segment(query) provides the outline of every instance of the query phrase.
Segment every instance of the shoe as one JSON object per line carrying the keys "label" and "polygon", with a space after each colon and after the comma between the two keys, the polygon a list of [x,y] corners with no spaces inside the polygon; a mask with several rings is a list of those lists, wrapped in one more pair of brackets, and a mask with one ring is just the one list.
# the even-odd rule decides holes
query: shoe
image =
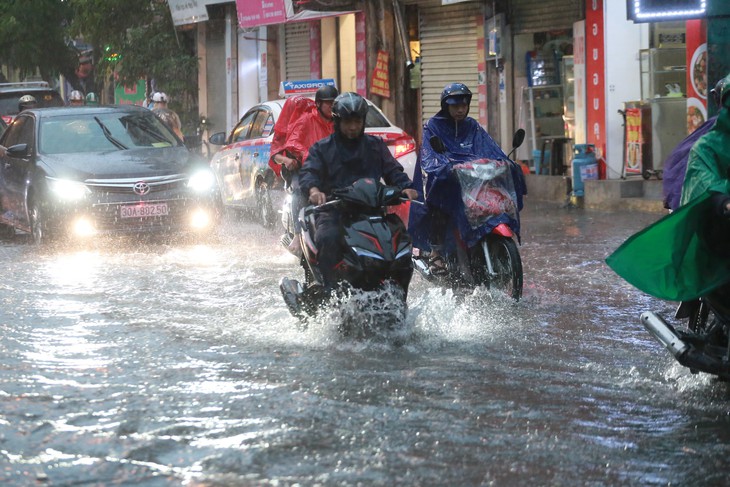
{"label": "shoe", "polygon": [[295,235],[289,233],[285,233],[280,239],[281,244],[292,254],[298,258],[302,259],[301,258],[303,254],[302,251],[299,238]]}
{"label": "shoe", "polygon": [[301,259],[303,255],[300,240],[296,235],[292,240],[287,247],[287,250],[298,258]]}

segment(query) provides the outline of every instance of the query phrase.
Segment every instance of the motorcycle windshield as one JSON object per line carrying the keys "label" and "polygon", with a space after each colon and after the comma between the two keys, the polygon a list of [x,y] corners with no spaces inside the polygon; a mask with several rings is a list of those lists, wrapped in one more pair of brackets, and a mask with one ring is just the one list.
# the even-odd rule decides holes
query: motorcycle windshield
{"label": "motorcycle windshield", "polygon": [[511,162],[507,160],[486,159],[482,158],[454,165],[453,168],[461,187],[461,192],[465,215],[470,226],[475,229],[487,223],[490,219],[504,215],[515,221],[518,219],[517,196],[511,171]]}

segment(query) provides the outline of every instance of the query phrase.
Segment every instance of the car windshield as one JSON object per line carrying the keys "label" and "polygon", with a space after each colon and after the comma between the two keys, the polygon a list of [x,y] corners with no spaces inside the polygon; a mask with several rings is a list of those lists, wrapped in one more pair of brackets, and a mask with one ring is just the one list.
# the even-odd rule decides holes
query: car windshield
{"label": "car windshield", "polygon": [[150,112],[142,111],[133,113],[121,112],[89,113],[50,117],[42,120],[39,132],[39,152],[49,154],[96,152],[142,148],[176,146],[178,143],[171,131]]}

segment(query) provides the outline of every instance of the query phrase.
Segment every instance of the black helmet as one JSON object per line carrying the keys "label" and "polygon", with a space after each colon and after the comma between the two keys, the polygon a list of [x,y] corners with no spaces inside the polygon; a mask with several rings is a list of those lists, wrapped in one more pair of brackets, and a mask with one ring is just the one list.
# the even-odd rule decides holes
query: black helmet
{"label": "black helmet", "polygon": [[369,107],[365,99],[359,94],[352,92],[346,92],[336,97],[333,106],[333,118],[337,119],[357,117],[365,120]]}
{"label": "black helmet", "polygon": [[333,100],[337,97],[339,93],[336,87],[332,85],[323,85],[316,91],[315,98],[315,102],[317,103],[321,101],[328,101]]}
{"label": "black helmet", "polygon": [[27,94],[20,97],[19,102],[19,111],[24,111],[22,110],[34,108],[37,106],[37,102],[36,98],[31,95]]}
{"label": "black helmet", "polygon": [[469,105],[472,97],[472,93],[466,85],[462,83],[452,83],[445,86],[441,94],[441,108],[446,110],[446,105],[451,104],[458,104],[465,103]]}

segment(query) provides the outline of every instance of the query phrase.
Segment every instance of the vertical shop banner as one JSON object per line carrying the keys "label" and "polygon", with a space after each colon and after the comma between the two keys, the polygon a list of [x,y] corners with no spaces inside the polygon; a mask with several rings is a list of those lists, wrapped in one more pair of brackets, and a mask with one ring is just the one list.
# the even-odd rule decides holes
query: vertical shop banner
{"label": "vertical shop banner", "polygon": [[625,152],[626,156],[624,174],[642,174],[642,168],[643,139],[642,130],[642,112],[640,108],[625,108],[625,133],[626,143]]}
{"label": "vertical shop banner", "polygon": [[603,0],[587,0],[586,13],[586,97],[587,107],[586,114],[587,130],[586,137],[587,143],[594,144],[598,151],[598,157],[607,158],[606,149],[605,64],[604,25],[605,17]]}
{"label": "vertical shop banner", "polygon": [[574,130],[573,136],[575,144],[585,144],[587,131],[586,126],[586,95],[585,91],[586,81],[586,68],[585,21],[581,20],[573,24],[574,50]]}
{"label": "vertical shop banner", "polygon": [[388,64],[389,56],[387,51],[380,50],[377,54],[376,64],[372,74],[370,92],[372,94],[378,95],[386,98],[390,98]]}
{"label": "vertical shop banner", "polygon": [[707,75],[707,36],[705,20],[688,20],[686,24],[687,82],[687,131],[689,135],[707,120],[707,96],[709,91]]}
{"label": "vertical shop banner", "polygon": [[321,24],[317,21],[311,21],[309,24],[309,36],[310,58],[310,79],[316,79],[321,78]]}
{"label": "vertical shop banner", "polygon": [[357,93],[364,97],[367,97],[367,51],[366,30],[365,13],[359,12],[355,15],[356,45],[356,89]]}

